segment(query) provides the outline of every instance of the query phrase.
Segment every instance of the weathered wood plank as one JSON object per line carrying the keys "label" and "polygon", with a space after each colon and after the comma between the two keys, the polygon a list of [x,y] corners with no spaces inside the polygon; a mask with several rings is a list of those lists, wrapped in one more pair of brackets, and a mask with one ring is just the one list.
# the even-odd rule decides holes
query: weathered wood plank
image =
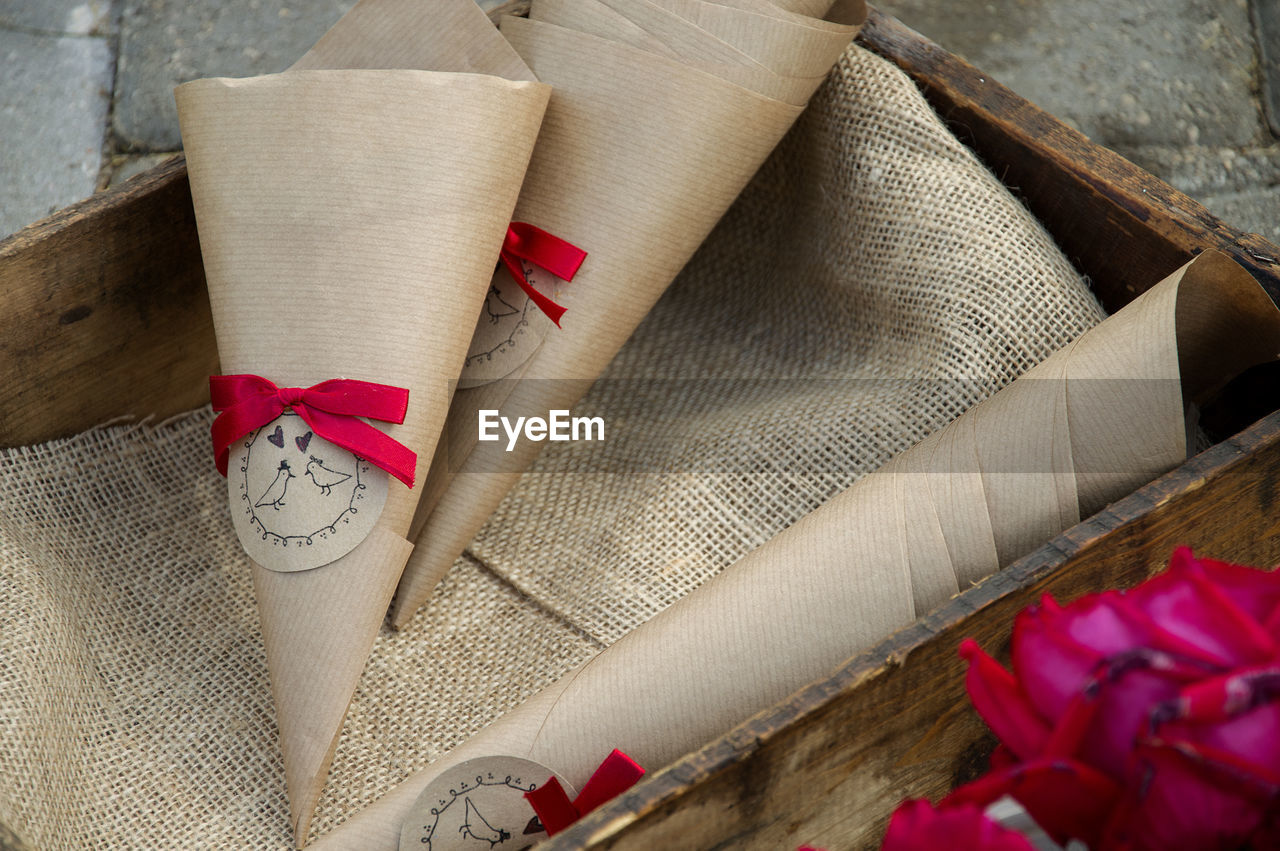
{"label": "weathered wood plank", "polygon": [[79,203],[0,242],[0,314],[6,318],[0,340],[0,446],[23,445],[74,433],[123,415],[167,415],[199,406],[208,400],[207,377],[217,366],[212,323],[183,159],[175,158],[122,187]]}
{"label": "weathered wood plank", "polygon": [[808,686],[787,701],[750,719],[731,733],[654,776],[542,846],[549,851],[582,847],[597,849],[786,849],[806,842],[833,849],[878,847],[889,814],[903,796],[938,797],[979,770],[991,740],[964,695],[962,664],[955,652],[962,637],[974,636],[987,648],[1005,653],[1013,615],[1048,592],[1064,602],[1107,587],[1130,587],[1163,567],[1176,544],[1188,544],[1207,555],[1261,565],[1280,562],[1280,420],[1279,411],[1079,525],[844,666],[829,679]]}

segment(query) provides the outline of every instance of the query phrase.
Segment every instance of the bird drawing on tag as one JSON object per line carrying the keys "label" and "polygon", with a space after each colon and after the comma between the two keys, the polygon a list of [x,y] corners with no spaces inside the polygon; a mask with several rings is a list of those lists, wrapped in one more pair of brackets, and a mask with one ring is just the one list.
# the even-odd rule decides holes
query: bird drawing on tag
{"label": "bird drawing on tag", "polygon": [[289,467],[288,462],[282,460],[275,478],[264,493],[255,504],[256,509],[269,506],[277,510],[284,505],[283,501],[288,487],[289,480],[295,477]]}
{"label": "bird drawing on tag", "polygon": [[500,317],[511,315],[517,313],[517,309],[502,298],[501,291],[495,286],[491,285],[485,301],[485,309],[491,323],[497,323]]}
{"label": "bird drawing on tag", "polygon": [[333,487],[341,484],[351,478],[351,474],[337,471],[324,466],[323,461],[315,456],[310,456],[304,475],[309,476],[315,485],[321,489],[322,494],[326,496],[330,494]]}
{"label": "bird drawing on tag", "polygon": [[505,830],[493,828],[482,816],[468,796],[465,800],[465,819],[458,831],[467,837],[488,842],[490,849],[510,838],[510,833]]}

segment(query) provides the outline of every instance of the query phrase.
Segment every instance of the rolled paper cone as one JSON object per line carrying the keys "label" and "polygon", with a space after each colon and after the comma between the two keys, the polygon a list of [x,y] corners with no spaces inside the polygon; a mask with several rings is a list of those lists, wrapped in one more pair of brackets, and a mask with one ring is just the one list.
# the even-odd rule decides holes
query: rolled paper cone
{"label": "rolled paper cone", "polygon": [[[417,480],[424,478],[469,341],[469,331],[484,298],[549,93],[543,84],[488,76],[408,70],[364,71],[298,71],[244,80],[206,79],[183,85],[176,92],[222,370],[263,375],[282,387],[310,385],[339,376],[408,388],[409,406],[403,424],[383,426],[383,431],[417,453]],[[343,557],[314,569],[282,573],[253,564],[253,577],[276,708],[295,835],[302,842],[324,783],[343,718],[411,546],[406,537],[419,492],[392,481],[381,515],[369,536]]]}
{"label": "rolled paper cone", "polygon": [[653,0],[656,4],[673,12],[703,30],[755,59],[783,77],[823,78],[834,60],[847,46],[854,27],[861,24],[865,16],[862,4],[838,5],[836,13],[840,21],[826,21],[791,13],[764,2],[752,6],[741,0],[734,6],[699,0]]}
{"label": "rolled paper cone", "polygon": [[645,0],[635,3],[612,0],[541,0],[530,9],[530,19],[565,27],[658,54],[674,56],[689,68],[706,72],[751,90],[802,107],[826,76],[803,78],[782,76],[757,60],[672,12]]}
{"label": "rolled paper cone", "polygon": [[612,40],[643,50],[676,59],[686,58],[636,22],[599,0],[540,0],[536,7],[530,6],[529,18],[563,27],[572,28],[588,34]]}
{"label": "rolled paper cone", "polygon": [[829,0],[769,0],[773,5],[784,10],[809,17],[818,18],[825,16],[832,4]]}
{"label": "rolled paper cone", "polygon": [[1179,463],[1186,455],[1184,406],[1250,365],[1280,357],[1280,312],[1251,277],[1225,255],[1208,252],[937,434],[870,475],[414,776],[316,843],[316,851],[393,851],[413,803],[426,784],[449,767],[483,755],[511,755],[538,761],[579,787],[609,751],[618,747],[653,773],[880,641],[962,588],[1028,552],[1080,517]]}
{"label": "rolled paper cone", "polygon": [[420,0],[361,0],[294,65],[290,70],[337,69],[419,69],[488,74],[511,80],[536,80],[534,76],[505,39],[500,37],[486,14],[473,2],[424,2]]}
{"label": "rolled paper cone", "polygon": [[[743,87],[662,55],[535,20],[506,18],[501,30],[538,78],[555,88],[515,215],[585,248],[589,255],[560,299],[568,309],[560,330],[549,334],[518,374],[523,378],[456,392],[446,428],[449,453],[433,462],[410,534],[419,542],[398,588],[391,613],[394,625],[405,625],[534,458],[540,446],[526,440],[504,455],[496,471],[486,453],[474,453],[478,411],[499,406],[528,413],[571,408],[614,356],[799,115],[800,107]],[[823,58],[829,68],[851,40],[856,27],[849,26],[842,45],[825,44]]]}

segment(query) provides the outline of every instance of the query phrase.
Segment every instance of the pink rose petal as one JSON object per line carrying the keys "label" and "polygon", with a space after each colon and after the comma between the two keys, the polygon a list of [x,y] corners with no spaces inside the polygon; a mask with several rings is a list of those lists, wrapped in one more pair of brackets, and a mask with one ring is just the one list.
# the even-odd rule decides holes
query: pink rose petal
{"label": "pink rose petal", "polygon": [[1030,842],[1019,833],[1005,828],[986,816],[980,807],[967,805],[933,808],[927,800],[908,800],[899,806],[892,816],[881,851],[1003,851],[1036,851]]}
{"label": "pink rose petal", "polygon": [[991,773],[956,790],[941,803],[941,807],[968,805],[984,807],[1007,795],[1017,800],[1044,831],[1061,845],[1074,837],[1092,846],[1121,797],[1121,787],[1106,776],[1086,765],[1068,760],[1042,759],[1025,763],[997,773]]}

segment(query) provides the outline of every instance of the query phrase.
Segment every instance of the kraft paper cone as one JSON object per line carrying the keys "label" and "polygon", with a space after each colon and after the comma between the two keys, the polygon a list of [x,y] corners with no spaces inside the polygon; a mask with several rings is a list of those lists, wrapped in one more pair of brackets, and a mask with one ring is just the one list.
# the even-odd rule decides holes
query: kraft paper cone
{"label": "kraft paper cone", "polygon": [[596,0],[539,0],[537,8],[530,7],[529,18],[563,27],[577,29],[584,33],[615,41],[653,53],[675,59],[682,58],[679,53],[640,25],[610,6]]}
{"label": "kraft paper cone", "polygon": [[657,4],[671,11],[717,38],[750,56],[782,76],[807,78],[824,77],[834,60],[847,46],[851,37],[850,27],[862,21],[861,7],[851,16],[842,5],[836,14],[845,19],[839,22],[810,18],[776,9],[771,3],[763,2],[753,8],[741,1],[734,7],[698,0],[656,0]]}
{"label": "kraft paper cone", "polygon": [[965,586],[1031,550],[1072,522],[1179,463],[1187,455],[1184,403],[1194,401],[1248,366],[1280,357],[1280,313],[1248,273],[1222,254],[1210,253],[1197,259],[1002,391],[863,480],[393,790],[317,843],[316,851],[395,851],[403,823],[422,788],[449,767],[480,756],[509,754],[537,761],[580,787],[609,751],[618,747],[654,772],[878,642]]}
{"label": "kraft paper cone", "polygon": [[421,0],[362,0],[345,15],[290,70],[333,69],[418,69],[489,74],[507,79],[532,81],[536,79],[506,40],[501,37],[485,13],[473,2],[425,2]]}
{"label": "kraft paper cone", "polygon": [[832,4],[829,0],[769,0],[773,5],[783,10],[810,17],[816,18],[825,15]]}
{"label": "kraft paper cone", "polygon": [[[334,377],[352,378],[409,388],[409,408],[403,425],[385,425],[385,432],[418,454],[417,480],[423,479],[449,404],[451,382],[462,365],[472,324],[485,295],[547,99],[547,86],[473,74],[348,70],[294,72],[246,80],[212,79],[185,84],[176,92],[223,373],[263,374],[280,386],[308,386]],[[276,708],[294,829],[300,843],[307,831],[353,691],[411,546],[405,538],[420,491],[393,481],[374,531],[349,554],[318,568],[285,574],[253,564],[254,581]]]}
{"label": "kraft paper cone", "polygon": [[687,67],[709,73],[748,89],[802,107],[825,76],[803,78],[780,75],[751,56],[673,13],[645,0],[634,4],[631,0],[540,0],[530,11],[530,19],[565,27],[680,60]]}
{"label": "kraft paper cone", "polygon": [[[699,59],[699,68],[658,53],[536,20],[543,13],[535,2],[531,20],[505,18],[501,31],[538,77],[556,89],[514,215],[566,239],[589,253],[577,275],[557,296],[568,311],[518,373],[524,379],[563,379],[555,382],[511,381],[456,392],[446,428],[448,453],[433,462],[411,533],[419,542],[398,588],[392,614],[395,625],[406,624],[538,452],[539,445],[526,441],[504,457],[499,471],[474,451],[478,411],[491,407],[535,413],[572,407],[616,353],[795,120],[821,78],[804,77],[804,91],[791,103],[743,86],[743,70],[785,79],[763,60],[796,64],[796,57],[820,58],[825,73],[848,45],[857,27],[843,24],[843,41],[806,42],[804,50],[786,51],[771,37],[760,59],[747,54],[748,64]],[[752,13],[757,26],[798,34],[797,22]],[[653,38],[683,30],[639,27]],[[610,11],[623,15],[642,6],[617,4]],[[717,37],[704,33],[700,45],[714,45]],[[678,44],[663,42],[679,54]]]}

